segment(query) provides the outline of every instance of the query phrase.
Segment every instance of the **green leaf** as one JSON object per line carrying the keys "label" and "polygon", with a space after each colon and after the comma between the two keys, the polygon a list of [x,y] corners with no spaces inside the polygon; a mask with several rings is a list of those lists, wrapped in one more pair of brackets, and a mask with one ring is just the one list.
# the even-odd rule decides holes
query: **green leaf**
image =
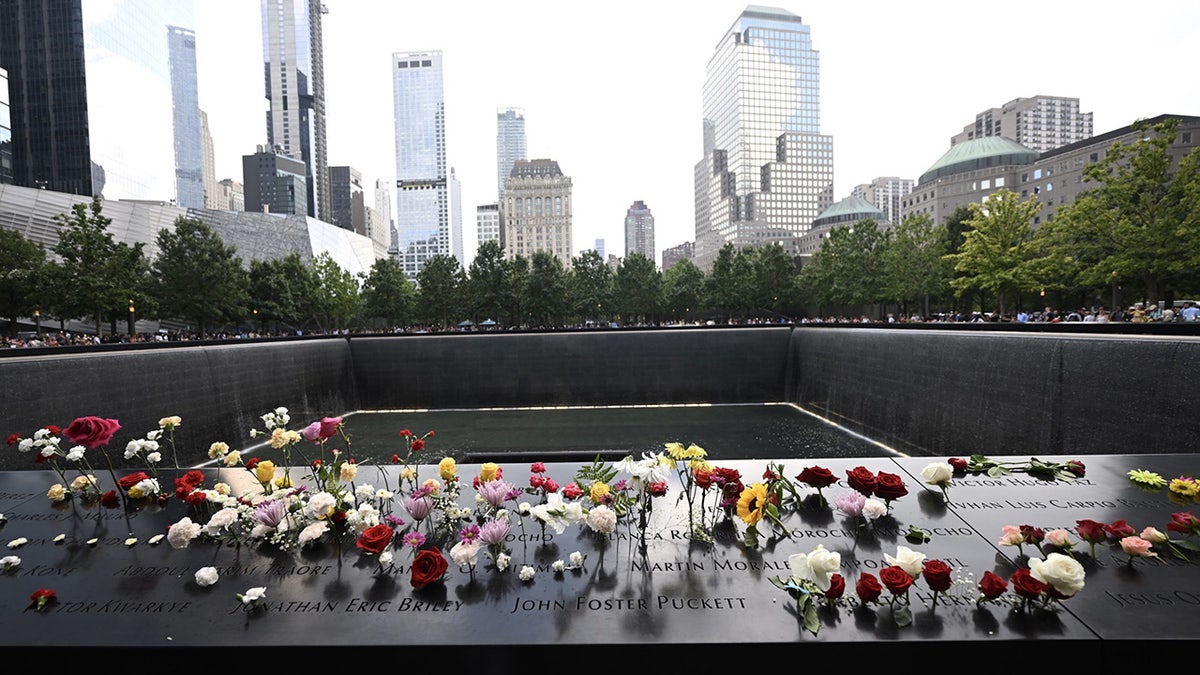
{"label": "green leaf", "polygon": [[804,628],[814,636],[818,634],[820,627],[820,622],[817,614],[816,607],[813,597],[810,594],[805,596],[800,602],[804,624]]}

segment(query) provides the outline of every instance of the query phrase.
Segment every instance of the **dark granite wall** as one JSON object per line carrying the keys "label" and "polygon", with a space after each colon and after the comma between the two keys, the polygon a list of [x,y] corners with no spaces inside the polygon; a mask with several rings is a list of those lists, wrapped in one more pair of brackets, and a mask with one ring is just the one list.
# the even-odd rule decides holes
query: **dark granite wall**
{"label": "dark granite wall", "polygon": [[792,336],[792,355],[797,372],[789,388],[789,400],[904,452],[935,455],[988,454],[1112,454],[1186,452],[1200,451],[1200,393],[1193,379],[1200,366],[1200,342],[1192,338],[1160,338],[1145,336],[1077,336],[1041,333],[1029,334],[870,329],[797,329]]}
{"label": "dark granite wall", "polygon": [[564,405],[622,405],[664,403],[719,403],[776,402],[784,400],[790,327],[780,327],[559,332],[523,334],[467,334],[388,336],[353,338],[351,348],[361,403],[364,409],[497,407]]}
{"label": "dark granite wall", "polygon": [[[160,418],[177,414],[183,421],[174,435],[181,463],[191,464],[204,460],[210,443],[221,439],[236,447],[245,441],[251,428],[264,428],[259,416],[279,406],[288,407],[295,421],[358,409],[348,342],[343,339],[322,340],[185,346],[172,348],[81,352],[3,358],[0,363],[0,431],[30,436],[43,425],[56,424],[64,428],[76,417],[91,415],[119,420],[122,426],[110,451],[115,462],[121,460],[125,444],[157,428]],[[7,447],[0,455],[0,470],[34,468],[33,458]],[[171,464],[169,449],[163,444],[164,463]]]}

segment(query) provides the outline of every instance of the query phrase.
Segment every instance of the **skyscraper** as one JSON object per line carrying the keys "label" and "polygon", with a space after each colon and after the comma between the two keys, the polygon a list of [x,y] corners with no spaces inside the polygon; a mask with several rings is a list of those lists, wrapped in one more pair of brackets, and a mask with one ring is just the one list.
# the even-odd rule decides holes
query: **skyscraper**
{"label": "skyscraper", "polygon": [[200,114],[202,173],[205,204],[204,208],[211,209],[218,209],[226,208],[219,206],[221,200],[219,196],[220,192],[215,171],[215,150],[206,113],[201,109]]}
{"label": "skyscraper", "polygon": [[320,0],[262,0],[263,49],[266,95],[270,105],[266,115],[268,147],[278,147],[284,155],[305,163],[307,172],[307,214],[325,222],[331,222],[327,158],[322,33],[322,14],[326,11]]}
{"label": "skyscraper", "polygon": [[396,53],[392,54],[397,194],[395,206],[399,265],[413,283],[427,260],[437,255],[452,255],[455,251],[451,213],[452,202],[447,168],[444,88],[441,50]]}
{"label": "skyscraper", "polygon": [[10,123],[10,109],[7,71],[0,67],[0,184],[9,184],[13,183],[12,162],[12,137]]}
{"label": "skyscraper", "polygon": [[203,148],[203,132],[199,105],[196,60],[196,37],[193,30],[176,26],[166,26],[172,99],[175,179],[175,197],[177,205],[186,208],[205,208],[205,199]]}
{"label": "skyscraper", "polygon": [[914,179],[906,179],[894,177],[876,177],[871,183],[858,185],[852,191],[851,195],[870,203],[883,212],[887,223],[894,226],[901,222],[901,210],[904,197],[912,192],[915,184]]}
{"label": "skyscraper", "polygon": [[791,251],[796,238],[809,228],[813,219],[833,202],[833,137],[820,134],[819,82],[819,54],[812,46],[810,30],[799,17],[783,10],[752,5],[746,8],[718,44],[708,63],[702,97],[704,158],[695,166],[696,264],[706,270],[726,243],[737,247],[780,242]]}
{"label": "skyscraper", "polygon": [[246,211],[294,215],[306,215],[305,209],[308,202],[306,193],[307,185],[306,167],[303,162],[287,156],[274,149],[259,145],[255,154],[243,156],[244,204]]}
{"label": "skyscraper", "polygon": [[365,206],[361,172],[349,166],[329,167],[330,181],[331,207],[331,223],[343,229],[366,235]]}
{"label": "skyscraper", "polygon": [[557,162],[548,158],[516,162],[505,185],[501,220],[504,230],[504,244],[506,257],[510,259],[521,256],[527,259],[540,250],[553,253],[566,268],[572,263],[572,180],[562,172]]}
{"label": "skyscraper", "polygon": [[953,145],[969,140],[991,136],[1000,136],[1011,139],[1032,150],[1039,152],[1047,152],[1066,145],[1091,138],[1093,134],[1093,113],[1080,113],[1080,102],[1078,98],[1059,97],[1039,95],[1031,98],[1017,98],[998,108],[992,108],[977,114],[975,122],[964,126],[963,131],[950,139]]}
{"label": "skyscraper", "polygon": [[625,255],[627,256],[631,253],[640,253],[653,261],[657,262],[654,241],[654,218],[650,210],[643,201],[639,200],[634,202],[628,210],[624,222],[625,244]]}
{"label": "skyscraper", "polygon": [[14,184],[23,186],[116,199],[170,200],[176,197],[173,88],[195,81],[195,72],[182,63],[178,72],[173,73],[169,51],[168,26],[189,30],[194,25],[192,1],[129,0],[119,3],[84,3],[79,0],[0,0],[0,66],[9,71]]}
{"label": "skyscraper", "polygon": [[504,183],[511,171],[514,164],[517,160],[528,160],[525,129],[525,118],[523,109],[517,108],[502,108],[497,111],[497,166],[498,198],[502,197],[504,192]]}

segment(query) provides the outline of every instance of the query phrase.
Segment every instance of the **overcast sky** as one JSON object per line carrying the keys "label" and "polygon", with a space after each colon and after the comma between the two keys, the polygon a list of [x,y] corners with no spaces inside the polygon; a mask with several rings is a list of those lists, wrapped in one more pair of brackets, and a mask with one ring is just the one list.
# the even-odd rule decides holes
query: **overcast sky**
{"label": "overcast sky", "polygon": [[[476,251],[474,208],[496,198],[496,109],[510,106],[524,108],[529,158],[553,158],[573,181],[575,252],[604,239],[606,253],[624,254],[623,219],[632,202],[642,199],[654,214],[656,252],[694,239],[693,167],[701,158],[701,90],[708,58],[747,3],[729,0],[607,0],[590,4],[565,0],[442,0],[422,3],[392,0],[327,0],[323,26],[329,164],[356,167],[368,185],[395,178],[391,53],[441,49],[444,59],[448,158],[462,185],[466,264]],[[1049,95],[1079,98],[1083,112],[1093,112],[1096,135],[1160,113],[1200,115],[1200,89],[1194,75],[1200,45],[1200,1],[1163,0],[1147,5],[1102,0],[1024,4],[921,0],[915,2],[822,0],[818,2],[760,2],[798,14],[810,28],[814,47],[820,54],[821,132],[834,137],[835,200],[847,197],[854,186],[884,175],[916,179],[950,147],[949,139],[980,112],[1019,97]],[[217,177],[241,179],[241,158],[266,141],[260,3],[256,0],[202,0],[195,3],[200,105],[208,114],[216,153]]]}

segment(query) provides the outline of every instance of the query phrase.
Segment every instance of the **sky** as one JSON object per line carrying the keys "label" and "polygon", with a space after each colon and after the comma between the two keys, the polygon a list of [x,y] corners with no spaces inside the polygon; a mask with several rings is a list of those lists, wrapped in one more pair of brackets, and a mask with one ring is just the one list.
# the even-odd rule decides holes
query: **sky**
{"label": "sky", "polygon": [[[577,253],[604,239],[605,254],[624,255],[623,219],[634,201],[644,201],[654,215],[656,261],[662,250],[694,239],[693,167],[701,158],[701,95],[706,65],[719,41],[749,3],[729,0],[608,0],[591,4],[557,0],[442,0],[422,3],[393,0],[325,0],[323,33],[329,166],[351,165],[362,173],[370,205],[375,179],[395,180],[391,54],[435,49],[443,52],[448,161],[462,185],[465,266],[476,252],[475,206],[496,201],[496,111],[507,106],[525,109],[528,158],[552,158],[573,181],[573,249]],[[855,186],[885,175],[916,179],[950,148],[950,139],[981,112],[1017,98],[1043,95],[1079,98],[1082,112],[1093,112],[1096,135],[1160,114],[1200,115],[1200,89],[1190,75],[1200,50],[1200,4],[1192,0],[1162,0],[1144,8],[1125,2],[1048,0],[1031,6],[950,0],[780,2],[753,3],[788,10],[810,27],[813,45],[820,55],[821,133],[833,136],[835,201],[847,197]],[[241,179],[241,158],[266,142],[260,3],[254,0],[202,0],[195,3],[200,107],[207,113],[215,150],[217,178]]]}

